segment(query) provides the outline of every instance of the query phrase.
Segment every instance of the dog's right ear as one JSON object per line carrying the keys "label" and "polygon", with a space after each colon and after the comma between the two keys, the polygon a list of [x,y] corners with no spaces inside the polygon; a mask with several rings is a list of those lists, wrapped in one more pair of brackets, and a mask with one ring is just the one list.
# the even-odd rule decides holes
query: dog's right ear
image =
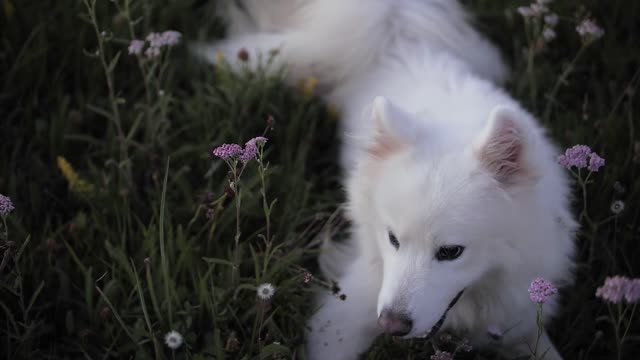
{"label": "dog's right ear", "polygon": [[378,96],[374,99],[371,111],[371,115],[374,126],[373,134],[369,140],[366,150],[369,155],[375,158],[380,159],[385,158],[401,150],[411,143],[415,141],[419,132],[418,123],[412,115],[399,108],[386,98]]}
{"label": "dog's right ear", "polygon": [[529,159],[532,151],[532,141],[529,129],[522,117],[524,116],[520,111],[503,106],[497,106],[491,112],[485,129],[474,144],[476,155],[483,167],[493,175],[496,180],[505,185],[521,184],[537,180],[537,172]]}

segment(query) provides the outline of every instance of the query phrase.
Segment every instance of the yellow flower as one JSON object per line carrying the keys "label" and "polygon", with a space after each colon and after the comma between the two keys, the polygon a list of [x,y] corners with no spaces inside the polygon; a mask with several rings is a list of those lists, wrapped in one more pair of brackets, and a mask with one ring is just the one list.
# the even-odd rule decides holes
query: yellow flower
{"label": "yellow flower", "polygon": [[225,54],[220,50],[219,49],[216,53],[216,61],[217,63],[221,63],[225,61]]}
{"label": "yellow flower", "polygon": [[303,94],[307,96],[311,96],[314,92],[317,85],[318,81],[316,77],[311,76],[306,80],[301,80],[299,85]]}
{"label": "yellow flower", "polygon": [[314,93],[316,86],[318,82],[317,78],[312,76],[313,77],[308,78],[303,89],[304,94],[308,95],[312,95]]}
{"label": "yellow flower", "polygon": [[329,120],[334,121],[338,121],[340,118],[340,111],[337,106],[332,104],[328,104],[327,107],[327,112]]}
{"label": "yellow flower", "polygon": [[5,15],[6,18],[8,19],[12,18],[14,13],[15,13],[15,7],[10,0],[4,0],[3,3],[3,8]]}
{"label": "yellow flower", "polygon": [[72,166],[64,157],[58,156],[57,159],[57,163],[58,167],[65,178],[68,182],[70,190],[76,194],[85,195],[92,195],[94,192],[94,186],[83,179],[76,173]]}

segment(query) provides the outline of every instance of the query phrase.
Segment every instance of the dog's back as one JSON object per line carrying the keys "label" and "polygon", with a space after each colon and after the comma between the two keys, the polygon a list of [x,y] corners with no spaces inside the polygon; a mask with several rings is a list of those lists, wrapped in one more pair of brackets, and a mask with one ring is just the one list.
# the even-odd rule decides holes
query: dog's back
{"label": "dog's back", "polygon": [[[266,53],[272,47],[281,47],[282,60],[292,67],[292,77],[312,76],[329,85],[341,83],[350,77],[367,71],[385,56],[403,57],[403,52],[421,49],[429,49],[434,52],[448,52],[465,62],[481,77],[498,82],[502,81],[506,75],[505,67],[496,49],[474,30],[469,24],[465,13],[457,1],[446,0],[242,0],[225,2],[222,9],[229,23],[229,34],[232,41],[216,45],[215,49],[233,55],[243,47],[251,53],[258,52]],[[214,47],[204,52],[209,59],[214,59]]]}

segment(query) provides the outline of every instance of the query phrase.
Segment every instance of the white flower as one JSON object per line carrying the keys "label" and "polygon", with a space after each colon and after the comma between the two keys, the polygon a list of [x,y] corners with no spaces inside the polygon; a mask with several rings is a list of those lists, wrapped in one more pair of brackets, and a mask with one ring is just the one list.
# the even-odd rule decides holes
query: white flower
{"label": "white flower", "polygon": [[183,336],[178,332],[174,330],[172,330],[165,335],[165,343],[170,349],[175,350],[182,346],[183,342]]}
{"label": "white flower", "polygon": [[550,13],[550,14],[545,16],[544,19],[545,23],[552,27],[556,26],[559,20],[559,19],[558,15],[554,13]]}
{"label": "white flower", "polygon": [[542,33],[543,38],[547,41],[549,41],[553,40],[556,36],[556,32],[551,28],[545,28]]}
{"label": "white flower", "polygon": [[522,6],[520,7],[518,7],[517,10],[519,14],[526,18],[531,17],[535,15],[535,13],[530,7]]}
{"label": "white flower", "polygon": [[257,287],[257,294],[259,298],[266,301],[267,300],[271,299],[275,293],[276,289],[272,284],[268,283],[264,283]]}
{"label": "white flower", "polygon": [[587,37],[595,39],[602,37],[604,34],[604,30],[597,25],[594,21],[589,19],[585,19],[576,27],[576,31],[584,38],[588,38]]}
{"label": "white flower", "polygon": [[610,211],[614,214],[617,215],[619,214],[624,210],[625,206],[624,202],[620,200],[613,201],[610,207]]}
{"label": "white flower", "polygon": [[535,15],[540,15],[548,12],[550,10],[544,5],[535,3],[530,5],[530,9],[532,10]]}

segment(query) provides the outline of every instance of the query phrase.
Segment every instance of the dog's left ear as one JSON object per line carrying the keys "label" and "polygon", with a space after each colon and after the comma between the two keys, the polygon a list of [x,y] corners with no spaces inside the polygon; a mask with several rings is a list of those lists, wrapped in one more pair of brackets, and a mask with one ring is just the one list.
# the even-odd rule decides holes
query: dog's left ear
{"label": "dog's left ear", "polygon": [[535,172],[528,160],[528,153],[531,149],[529,130],[524,118],[526,115],[517,110],[502,106],[498,106],[491,111],[488,122],[483,132],[474,144],[474,151],[475,155],[483,167],[492,174],[498,182],[504,185],[515,185],[530,181],[535,179]]}
{"label": "dog's left ear", "polygon": [[378,159],[385,158],[394,153],[402,149],[406,146],[416,141],[420,133],[419,125],[414,116],[400,108],[386,98],[380,96],[375,98],[371,106],[371,119],[374,123],[373,132],[366,147],[367,153],[371,156]]}

